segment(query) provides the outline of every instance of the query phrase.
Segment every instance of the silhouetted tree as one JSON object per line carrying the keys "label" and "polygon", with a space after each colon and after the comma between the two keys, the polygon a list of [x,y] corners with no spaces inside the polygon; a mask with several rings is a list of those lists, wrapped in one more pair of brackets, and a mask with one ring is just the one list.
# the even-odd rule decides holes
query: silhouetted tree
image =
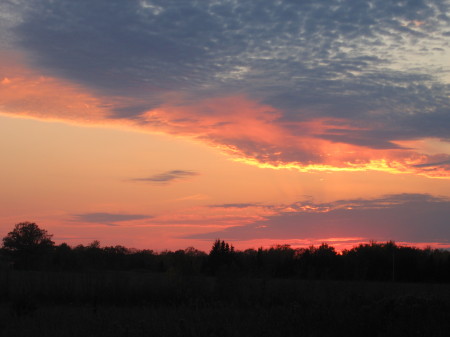
{"label": "silhouetted tree", "polygon": [[208,261],[209,268],[212,273],[215,274],[220,270],[226,269],[224,267],[228,267],[232,264],[234,257],[234,247],[224,241],[217,239],[214,243],[209,254]]}
{"label": "silhouetted tree", "polygon": [[269,248],[249,249],[242,251],[235,251],[232,245],[219,239],[214,242],[208,255],[190,246],[184,250],[156,252],[149,250],[140,250],[118,246],[101,247],[100,242],[96,240],[86,246],[80,245],[72,247],[64,243],[54,246],[51,235],[34,223],[25,222],[15,225],[14,229],[3,238],[3,244],[0,250],[0,270],[19,269],[39,269],[80,271],[105,270],[122,270],[168,272],[187,279],[204,273],[218,276],[219,293],[225,296],[230,295],[235,280],[239,276],[256,276],[265,279],[269,277],[279,278],[324,279],[395,281],[402,282],[450,282],[450,250],[428,248],[422,249],[398,245],[393,242],[361,244],[338,254],[333,247],[325,243],[317,247],[299,248],[294,249],[288,245],[275,245]]}
{"label": "silhouetted tree", "polygon": [[66,243],[61,243],[61,244],[55,247],[53,254],[53,267],[58,270],[71,270],[76,269],[77,265],[76,264],[75,256],[70,246]]}
{"label": "silhouetted tree", "polygon": [[12,258],[16,268],[23,268],[36,267],[36,263],[47,253],[53,248],[54,243],[51,239],[52,235],[48,234],[46,230],[40,229],[36,223],[27,222],[23,222],[15,225],[14,229],[3,238],[3,248]]}
{"label": "silhouetted tree", "polygon": [[294,256],[295,252],[290,245],[285,244],[281,245],[277,245],[273,246],[269,249],[261,252],[259,256],[263,258],[263,264],[264,272],[270,276],[279,277],[283,277],[283,278],[292,276],[294,271]]}
{"label": "silhouetted tree", "polygon": [[336,252],[334,247],[330,246],[326,243],[322,243],[318,248],[312,247],[311,250],[314,265],[315,269],[315,278],[325,279],[332,278],[337,274],[337,270],[339,267],[339,257]]}

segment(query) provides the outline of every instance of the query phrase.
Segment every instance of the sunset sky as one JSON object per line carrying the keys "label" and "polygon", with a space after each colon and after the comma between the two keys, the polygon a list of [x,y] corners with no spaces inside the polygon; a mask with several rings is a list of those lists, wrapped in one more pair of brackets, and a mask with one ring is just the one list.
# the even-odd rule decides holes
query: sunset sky
{"label": "sunset sky", "polygon": [[372,240],[450,248],[450,0],[354,0],[292,1],[219,0],[211,1],[163,0],[1,0],[0,7],[0,233],[2,238],[18,222],[31,221],[53,234],[55,243],[86,244],[98,239],[102,244],[158,250],[194,247],[207,251],[217,237],[230,242],[239,249],[286,243],[296,247],[326,242],[340,249]]}

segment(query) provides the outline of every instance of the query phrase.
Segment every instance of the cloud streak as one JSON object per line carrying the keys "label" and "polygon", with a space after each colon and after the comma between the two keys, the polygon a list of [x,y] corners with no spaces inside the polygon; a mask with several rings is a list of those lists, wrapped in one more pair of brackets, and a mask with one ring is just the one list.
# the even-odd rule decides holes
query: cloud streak
{"label": "cloud streak", "polygon": [[88,223],[101,224],[111,226],[118,226],[120,222],[125,222],[137,220],[151,219],[153,217],[149,215],[135,214],[106,213],[99,212],[95,213],[87,213],[77,214],[73,215],[72,221],[77,222]]}
{"label": "cloud streak", "polygon": [[142,178],[136,178],[131,180],[136,181],[156,183],[167,183],[175,181],[188,179],[188,178],[199,175],[199,173],[194,171],[180,170],[173,170],[169,171],[153,175],[148,177]]}
{"label": "cloud streak", "polygon": [[261,207],[261,205],[256,203],[225,203],[227,204],[222,204],[210,205],[207,207],[216,208],[238,208],[238,209],[254,207]]}

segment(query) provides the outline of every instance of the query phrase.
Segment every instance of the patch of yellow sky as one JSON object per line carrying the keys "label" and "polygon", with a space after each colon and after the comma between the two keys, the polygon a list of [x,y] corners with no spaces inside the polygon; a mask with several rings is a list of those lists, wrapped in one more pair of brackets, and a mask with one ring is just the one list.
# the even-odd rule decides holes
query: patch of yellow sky
{"label": "patch of yellow sky", "polygon": [[[276,170],[249,165],[234,161],[232,157],[197,141],[167,135],[138,132],[129,128],[92,126],[86,127],[59,122],[51,122],[2,114],[0,118],[0,150],[2,161],[0,168],[0,235],[4,235],[16,223],[22,221],[35,221],[55,235],[55,239],[73,244],[99,239],[102,243],[158,249],[172,249],[192,245],[205,249],[210,244],[175,238],[191,234],[216,231],[222,226],[239,225],[270,214],[262,208],[236,209],[219,209],[206,206],[227,203],[257,203],[261,205],[287,205],[311,196],[315,202],[325,202],[339,199],[370,198],[385,194],[400,193],[426,193],[450,196],[450,181],[422,177],[409,174],[395,175],[382,172],[329,172],[303,173],[292,169]],[[73,215],[94,212],[150,215],[154,218],[120,223],[115,227],[98,224],[73,222]],[[144,178],[172,170],[198,171],[199,175],[163,184],[132,180],[138,178]]]}

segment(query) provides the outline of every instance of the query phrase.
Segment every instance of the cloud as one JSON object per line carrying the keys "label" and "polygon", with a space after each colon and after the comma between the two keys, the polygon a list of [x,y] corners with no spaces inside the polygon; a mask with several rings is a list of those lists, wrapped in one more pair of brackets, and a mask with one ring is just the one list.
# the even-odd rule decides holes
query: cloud
{"label": "cloud", "polygon": [[446,166],[450,165],[450,160],[444,160],[446,161],[437,162],[427,163],[415,165],[415,167],[424,168],[430,167],[443,166],[445,165]]}
{"label": "cloud", "polygon": [[136,178],[131,180],[136,181],[151,182],[156,183],[166,183],[178,180],[181,180],[186,179],[190,177],[199,175],[199,173],[194,171],[178,170],[173,170],[169,171],[158,174],[153,175],[149,177],[143,178]]}
{"label": "cloud", "polygon": [[73,215],[72,221],[77,222],[91,223],[108,225],[109,226],[118,226],[120,222],[125,222],[137,220],[149,219],[153,217],[149,215],[132,214],[108,213],[98,212],[100,213],[87,213],[77,214]]}
{"label": "cloud", "polygon": [[276,214],[266,216],[264,220],[260,220],[241,226],[232,227],[219,231],[188,236],[189,238],[211,240],[218,237],[229,240],[260,240],[264,239],[277,240],[313,240],[323,238],[338,238],[358,237],[367,240],[392,240],[406,242],[437,242],[446,243],[450,242],[450,228],[447,223],[450,218],[450,199],[426,194],[396,194],[373,199],[339,200],[331,203],[315,204],[310,201],[303,201],[288,205],[280,205]]}
{"label": "cloud", "polygon": [[[0,11],[6,18],[1,27],[0,41],[11,49],[20,49],[25,55],[26,63],[48,77],[89,92],[95,99],[95,106],[106,122],[131,124],[149,130],[197,138],[248,162],[275,167],[287,166],[302,169],[368,169],[425,174],[429,176],[450,176],[450,167],[444,166],[431,170],[422,165],[437,161],[431,154],[400,146],[398,142],[422,139],[448,139],[450,124],[450,67],[447,61],[449,57],[450,5],[447,0],[387,1],[270,1],[262,3],[228,0],[204,3],[170,0],[122,1],[19,0],[3,4]],[[35,104],[25,110],[41,118],[53,118],[61,109],[44,109]],[[17,101],[27,102],[25,94],[2,107],[10,112],[17,113]],[[77,119],[77,114],[72,109],[66,119]]]}

